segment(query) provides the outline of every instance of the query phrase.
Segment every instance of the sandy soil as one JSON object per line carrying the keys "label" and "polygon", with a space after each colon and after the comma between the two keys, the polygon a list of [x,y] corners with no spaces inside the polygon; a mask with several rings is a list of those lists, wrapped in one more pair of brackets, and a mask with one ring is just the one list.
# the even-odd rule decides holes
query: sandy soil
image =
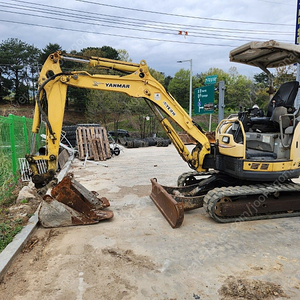
{"label": "sandy soil", "polygon": [[126,149],[120,155],[105,162],[109,167],[89,162],[84,169],[82,161],[75,161],[72,168],[75,178],[87,188],[96,191],[109,199],[114,215],[113,219],[95,225],[50,229],[39,227],[0,284],[0,299],[10,300],[41,299],[53,299],[57,300],[70,299],[83,300],[104,299],[222,299],[300,299],[299,246],[300,218],[280,219],[264,221],[256,221],[234,224],[219,224],[210,219],[202,208],[186,213],[183,226],[173,230],[158,211],[149,197],[151,188],[149,179],[155,176],[160,184],[175,185],[178,175],[189,170],[188,166],[180,158],[172,145],[167,148],[152,148]]}

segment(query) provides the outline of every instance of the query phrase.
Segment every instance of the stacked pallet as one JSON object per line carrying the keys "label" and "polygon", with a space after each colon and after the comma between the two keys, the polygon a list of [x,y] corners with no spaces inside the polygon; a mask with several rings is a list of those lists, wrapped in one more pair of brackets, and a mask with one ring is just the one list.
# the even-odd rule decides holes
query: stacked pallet
{"label": "stacked pallet", "polygon": [[108,139],[106,129],[102,127],[78,127],[76,130],[76,137],[79,155],[79,159],[83,160],[86,159],[93,159],[96,161],[103,161],[111,157],[111,153]]}

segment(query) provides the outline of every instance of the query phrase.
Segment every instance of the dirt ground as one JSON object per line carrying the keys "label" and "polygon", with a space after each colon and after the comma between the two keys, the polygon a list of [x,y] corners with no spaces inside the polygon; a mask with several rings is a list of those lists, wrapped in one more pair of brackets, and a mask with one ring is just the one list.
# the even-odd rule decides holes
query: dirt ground
{"label": "dirt ground", "polygon": [[109,199],[114,218],[95,225],[47,229],[39,227],[22,252],[10,268],[0,285],[0,300],[51,299],[60,300],[67,299],[86,300],[109,299],[156,299],[160,300],[205,299],[300,299],[299,240],[300,218],[279,219],[229,224],[219,224],[210,219],[202,208],[186,213],[183,225],[177,229],[172,229],[159,212],[149,197],[151,187],[149,178],[156,177],[159,183],[175,186],[178,175],[190,170],[172,145],[167,148],[154,147],[133,149],[126,149],[118,156],[106,161],[107,167],[90,162],[83,166],[83,162],[75,160],[71,168],[75,178],[87,188],[95,191]]}

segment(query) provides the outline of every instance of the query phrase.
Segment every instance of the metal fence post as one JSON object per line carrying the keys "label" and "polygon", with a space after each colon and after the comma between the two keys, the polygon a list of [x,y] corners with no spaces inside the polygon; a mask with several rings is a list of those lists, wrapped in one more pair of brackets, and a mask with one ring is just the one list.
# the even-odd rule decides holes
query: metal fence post
{"label": "metal fence post", "polygon": [[25,143],[26,153],[29,153],[30,150],[29,149],[28,133],[27,130],[27,120],[25,116],[23,116],[22,119],[23,123],[23,127],[24,135]]}
{"label": "metal fence post", "polygon": [[14,177],[16,178],[17,166],[16,148],[15,145],[15,137],[14,133],[15,129],[14,122],[14,115],[10,114],[9,113],[9,118],[8,116],[9,122],[10,140],[11,147],[12,163],[12,169]]}

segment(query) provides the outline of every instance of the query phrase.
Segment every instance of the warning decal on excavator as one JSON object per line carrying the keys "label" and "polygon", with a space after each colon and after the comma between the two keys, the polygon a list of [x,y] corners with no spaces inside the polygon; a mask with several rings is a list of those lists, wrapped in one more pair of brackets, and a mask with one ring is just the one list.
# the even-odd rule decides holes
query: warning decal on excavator
{"label": "warning decal on excavator", "polygon": [[159,93],[154,93],[154,100],[157,101],[161,100],[161,94]]}

